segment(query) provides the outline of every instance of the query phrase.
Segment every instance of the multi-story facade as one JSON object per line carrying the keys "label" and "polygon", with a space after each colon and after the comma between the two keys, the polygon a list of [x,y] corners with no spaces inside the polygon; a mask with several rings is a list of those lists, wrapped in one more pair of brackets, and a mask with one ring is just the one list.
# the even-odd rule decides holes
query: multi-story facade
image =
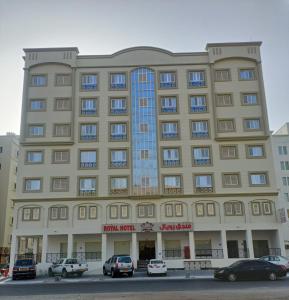
{"label": "multi-story facade", "polygon": [[289,123],[285,123],[279,130],[272,134],[272,141],[273,153],[275,165],[276,178],[277,186],[279,193],[277,205],[278,208],[283,229],[285,246],[287,257],[289,254]]}
{"label": "multi-story facade", "polygon": [[16,182],[17,166],[19,142],[19,137],[12,133],[8,133],[5,135],[1,135],[0,138],[0,263],[6,263],[9,256],[13,221],[13,203],[12,199],[14,199],[16,194]]}
{"label": "multi-story facade", "polygon": [[15,222],[12,240],[12,264],[15,256],[29,252],[37,255],[43,266],[62,256],[73,256],[83,258],[94,268],[101,269],[103,262],[113,254],[130,254],[136,262],[155,257],[166,259],[169,267],[183,267],[184,260],[210,260],[213,266],[221,266],[236,258],[255,257],[270,253],[285,253],[280,223],[276,210],[277,191],[275,182],[262,73],[259,42],[242,43],[208,44],[205,52],[191,53],[174,53],[154,47],[138,47],[126,49],[110,55],[79,55],[76,48],[24,49],[25,57],[20,162],[15,209]]}

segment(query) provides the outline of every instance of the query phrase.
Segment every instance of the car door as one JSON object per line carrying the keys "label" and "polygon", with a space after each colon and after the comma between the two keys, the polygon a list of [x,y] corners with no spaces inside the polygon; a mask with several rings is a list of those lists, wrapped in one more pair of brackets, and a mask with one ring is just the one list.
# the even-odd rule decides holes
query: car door
{"label": "car door", "polygon": [[110,267],[108,266],[110,266],[111,258],[109,259],[105,262],[105,268],[106,272],[109,272],[110,271]]}
{"label": "car door", "polygon": [[252,278],[252,270],[251,262],[249,261],[244,261],[239,264],[234,271],[236,274],[238,278],[238,279],[247,280]]}
{"label": "car door", "polygon": [[254,269],[253,273],[254,279],[258,280],[266,278],[268,278],[269,275],[272,269],[271,263],[264,261],[260,260],[258,261],[254,261]]}

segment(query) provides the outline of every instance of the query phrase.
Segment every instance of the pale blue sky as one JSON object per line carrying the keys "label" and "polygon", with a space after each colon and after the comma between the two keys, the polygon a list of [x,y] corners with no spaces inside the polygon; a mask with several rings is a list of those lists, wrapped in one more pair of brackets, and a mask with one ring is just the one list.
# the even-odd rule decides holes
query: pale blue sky
{"label": "pale blue sky", "polygon": [[206,43],[210,42],[263,41],[261,51],[270,125],[272,130],[278,129],[284,122],[289,121],[289,0],[130,0],[51,0],[47,1],[35,0],[0,0],[0,135],[10,131],[19,133],[23,74],[23,48],[36,47],[62,47],[75,46],[79,48],[81,55],[92,54],[110,54],[127,47],[144,45],[160,47],[175,52],[181,52],[204,51]]}

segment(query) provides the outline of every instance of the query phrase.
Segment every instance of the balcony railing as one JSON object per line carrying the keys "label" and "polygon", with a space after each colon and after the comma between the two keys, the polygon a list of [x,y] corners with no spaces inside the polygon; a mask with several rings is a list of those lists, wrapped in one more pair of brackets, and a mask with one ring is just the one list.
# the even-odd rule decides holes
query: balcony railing
{"label": "balcony railing", "polygon": [[127,167],[127,161],[111,161],[110,163],[110,167],[113,168],[123,168]]}
{"label": "balcony railing", "polygon": [[110,190],[110,193],[113,195],[127,195],[128,193],[128,188],[114,188]]}
{"label": "balcony railing", "polygon": [[184,254],[182,250],[183,249],[165,249],[167,250],[163,250],[162,253],[163,258],[166,259],[184,258]]}
{"label": "balcony railing", "polygon": [[78,259],[79,262],[88,262],[101,260],[102,257],[100,256],[102,255],[101,252],[73,252],[72,254],[72,258],[74,258]]}
{"label": "balcony railing", "polygon": [[41,253],[34,254],[32,253],[27,253],[23,254],[16,254],[15,256],[15,260],[27,259],[31,259],[36,263],[40,263],[41,261]]}
{"label": "balcony railing", "polygon": [[161,112],[166,113],[176,113],[177,112],[177,108],[175,107],[162,107],[161,110]]}
{"label": "balcony railing", "polygon": [[124,83],[111,83],[110,87],[112,88],[110,89],[125,89],[126,88],[126,84]]}
{"label": "balcony railing", "polygon": [[169,167],[173,167],[180,166],[180,160],[178,159],[176,160],[163,160],[163,166]]}
{"label": "balcony railing", "polygon": [[201,81],[189,81],[188,83],[189,87],[202,87],[206,85],[206,82],[203,80],[199,80]]}
{"label": "balcony railing", "polygon": [[110,113],[111,111],[111,115],[112,114],[118,115],[125,114],[128,112],[126,108],[111,108]]}
{"label": "balcony railing", "polygon": [[169,133],[162,133],[162,138],[165,139],[173,139],[178,138],[178,133],[176,132],[173,132]]}
{"label": "balcony railing", "polygon": [[82,83],[81,86],[82,89],[85,90],[95,90],[97,88],[97,84],[95,83]]}
{"label": "balcony railing", "polygon": [[115,141],[123,141],[127,140],[127,134],[113,134],[110,136],[110,140]]}
{"label": "balcony railing", "polygon": [[248,258],[249,256],[249,251],[248,249],[240,248],[236,250],[238,250],[238,251],[230,253],[229,248],[228,251],[228,258]]}
{"label": "balcony railing", "polygon": [[281,249],[279,248],[260,248],[254,247],[254,257],[257,258],[268,255],[275,255],[280,256],[281,254]]}
{"label": "balcony railing", "polygon": [[201,259],[208,259],[206,258],[215,259],[223,259],[224,257],[223,253],[223,249],[195,249],[195,257]]}
{"label": "balcony railing", "polygon": [[214,191],[213,187],[196,187],[195,189],[197,193],[212,193]]}
{"label": "balcony railing", "polygon": [[97,194],[96,190],[79,190],[79,196],[96,196]]}
{"label": "balcony railing", "polygon": [[164,193],[167,194],[183,194],[183,188],[179,187],[165,187],[164,189]]}
{"label": "balcony railing", "polygon": [[160,82],[160,87],[163,88],[175,88],[176,86],[176,82]]}
{"label": "balcony railing", "polygon": [[206,133],[205,131],[203,132],[192,132],[192,137],[195,138],[205,138],[209,136],[209,134],[206,130]]}
{"label": "balcony railing", "polygon": [[191,106],[190,110],[192,112],[190,113],[203,112],[207,112],[207,106]]}
{"label": "balcony railing", "polygon": [[83,140],[87,141],[92,140],[96,140],[97,136],[96,138],[96,135],[81,135],[80,138],[80,140],[84,141]]}
{"label": "balcony railing", "polygon": [[67,253],[65,252],[61,252],[59,253],[47,253],[46,256],[46,262],[49,263],[54,263],[63,258],[66,258],[67,257]]}
{"label": "balcony railing", "polygon": [[211,165],[211,159],[209,158],[202,158],[200,159],[193,159],[193,164],[196,165],[204,166],[205,165]]}
{"label": "balcony railing", "polygon": [[95,115],[96,113],[96,109],[81,109],[81,115]]}
{"label": "balcony railing", "polygon": [[96,162],[80,162],[80,168],[96,168]]}

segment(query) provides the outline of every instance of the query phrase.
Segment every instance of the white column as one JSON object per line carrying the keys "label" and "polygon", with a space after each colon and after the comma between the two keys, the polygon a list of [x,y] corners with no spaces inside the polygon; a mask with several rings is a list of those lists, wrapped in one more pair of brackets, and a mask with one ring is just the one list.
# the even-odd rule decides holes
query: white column
{"label": "white column", "polygon": [[102,247],[101,245],[102,249],[101,247],[102,251],[101,253],[102,257],[102,264],[104,264],[107,258],[107,234],[103,233],[102,236]]}
{"label": "white column", "polygon": [[222,244],[224,259],[228,259],[228,255],[227,242],[226,234],[226,230],[221,230],[221,236]]}
{"label": "white column", "polygon": [[190,259],[193,260],[195,259],[195,246],[194,233],[195,232],[191,231],[189,233],[189,243],[190,255]]}
{"label": "white column", "polygon": [[42,239],[42,248],[41,259],[41,263],[46,263],[47,250],[48,240],[48,236],[45,232],[45,234],[43,234]]}
{"label": "white column", "polygon": [[13,232],[11,242],[10,259],[9,270],[9,274],[12,275],[12,271],[15,261],[15,257],[18,251],[18,238]]}
{"label": "white column", "polygon": [[135,268],[137,268],[137,259],[138,261],[137,254],[137,233],[132,233],[132,257],[133,263]]}
{"label": "white column", "polygon": [[278,242],[277,246],[276,244],[277,248],[279,247],[281,251],[281,255],[286,257],[286,253],[284,239],[283,233],[282,229],[278,229],[277,232],[277,244]]}
{"label": "white column", "polygon": [[253,244],[252,235],[252,231],[249,229],[247,229],[246,232],[246,238],[247,248],[249,252],[249,258],[254,258],[254,251]]}
{"label": "white column", "polygon": [[70,258],[72,257],[73,247],[73,235],[74,234],[70,233],[68,235],[67,251],[67,257]]}
{"label": "white column", "polygon": [[157,257],[158,259],[162,259],[163,258],[162,251],[162,232],[157,232]]}

